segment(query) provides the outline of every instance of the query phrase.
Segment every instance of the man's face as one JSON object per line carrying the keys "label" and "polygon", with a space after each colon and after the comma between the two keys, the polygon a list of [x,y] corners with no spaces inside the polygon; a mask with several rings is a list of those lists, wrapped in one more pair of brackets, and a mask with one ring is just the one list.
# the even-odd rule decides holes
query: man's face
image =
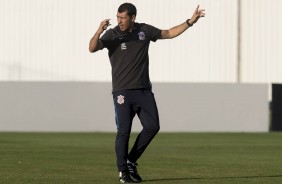
{"label": "man's face", "polygon": [[122,13],[117,12],[117,19],[118,25],[121,31],[129,31],[129,32],[131,31],[135,20],[135,17],[134,14],[131,18],[127,13],[127,11],[126,11]]}

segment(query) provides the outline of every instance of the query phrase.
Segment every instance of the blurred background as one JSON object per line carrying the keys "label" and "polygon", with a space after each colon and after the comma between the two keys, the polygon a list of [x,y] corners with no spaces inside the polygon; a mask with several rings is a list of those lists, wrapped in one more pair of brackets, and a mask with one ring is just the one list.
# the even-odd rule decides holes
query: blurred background
{"label": "blurred background", "polygon": [[[277,96],[281,96],[282,68],[282,34],[282,0],[181,0],[169,1],[131,0],[137,7],[137,22],[150,24],[161,29],[167,29],[179,24],[190,18],[197,5],[206,10],[206,16],[182,35],[172,40],[160,40],[150,45],[150,76],[155,88],[156,97],[159,104],[160,115],[163,119],[164,130],[181,131],[261,131],[266,132],[272,129],[272,110],[269,106],[273,99],[272,90],[273,84],[278,88]],[[96,31],[101,21],[107,18],[111,19],[112,29],[116,24],[116,14],[118,6],[125,1],[116,0],[0,0],[0,98],[2,102],[1,108],[0,131],[115,131],[111,92],[111,69],[106,49],[94,54],[89,53],[88,48],[89,41]],[[172,127],[170,118],[176,116],[180,124]],[[177,99],[179,102],[178,106],[172,106]],[[279,102],[276,113],[279,118]],[[167,100],[172,103],[166,105]]]}

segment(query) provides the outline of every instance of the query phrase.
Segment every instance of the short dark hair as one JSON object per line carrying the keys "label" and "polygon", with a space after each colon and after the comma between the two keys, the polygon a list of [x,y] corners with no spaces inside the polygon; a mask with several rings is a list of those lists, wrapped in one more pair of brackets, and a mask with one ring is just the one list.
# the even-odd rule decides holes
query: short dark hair
{"label": "short dark hair", "polygon": [[124,3],[120,5],[118,9],[119,14],[120,13],[124,13],[123,12],[127,11],[127,13],[131,18],[134,14],[136,17],[137,11],[137,10],[135,6],[131,3]]}

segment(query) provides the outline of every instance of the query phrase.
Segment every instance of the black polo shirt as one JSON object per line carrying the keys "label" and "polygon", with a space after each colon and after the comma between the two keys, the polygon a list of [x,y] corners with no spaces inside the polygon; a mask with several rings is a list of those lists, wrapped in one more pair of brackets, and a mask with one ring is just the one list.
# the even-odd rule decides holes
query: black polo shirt
{"label": "black polo shirt", "polygon": [[151,85],[149,77],[149,57],[148,52],[150,41],[156,41],[160,36],[161,30],[150,25],[142,23],[134,23],[134,27],[132,32],[122,32],[117,25],[114,29],[108,29],[100,39],[103,45],[103,48],[108,48],[108,53],[112,68],[112,81],[113,91],[127,89],[140,89],[150,87]]}

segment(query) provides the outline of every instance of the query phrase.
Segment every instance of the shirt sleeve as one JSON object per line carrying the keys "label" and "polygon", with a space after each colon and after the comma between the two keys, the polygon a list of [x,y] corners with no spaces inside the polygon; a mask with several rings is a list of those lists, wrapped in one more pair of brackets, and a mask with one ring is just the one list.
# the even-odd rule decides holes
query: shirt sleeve
{"label": "shirt sleeve", "polygon": [[150,36],[150,40],[154,42],[158,39],[159,39],[161,34],[161,30],[153,26],[146,24],[146,28]]}
{"label": "shirt sleeve", "polygon": [[112,29],[110,29],[106,31],[102,36],[99,41],[101,41],[103,45],[103,48],[109,48],[111,40],[112,40]]}

